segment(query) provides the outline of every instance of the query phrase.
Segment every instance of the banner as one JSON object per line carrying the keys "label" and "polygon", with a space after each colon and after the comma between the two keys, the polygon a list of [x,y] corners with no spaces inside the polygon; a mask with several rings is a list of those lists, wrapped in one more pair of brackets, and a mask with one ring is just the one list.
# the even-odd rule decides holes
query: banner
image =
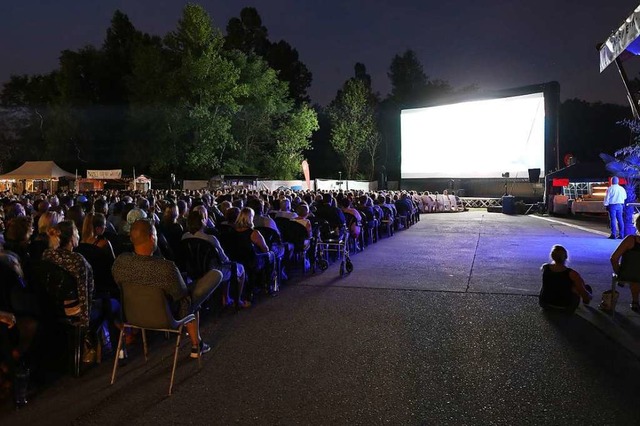
{"label": "banner", "polygon": [[307,187],[307,191],[311,189],[310,180],[310,176],[309,165],[306,159],[302,163],[302,168]]}
{"label": "banner", "polygon": [[[640,10],[636,10],[628,17],[619,29],[612,33],[604,43],[600,47],[600,73],[620,55],[622,60],[626,59],[626,56],[638,55],[640,52],[640,46],[635,42],[640,34]],[[621,55],[626,52],[626,55]]]}
{"label": "banner", "polygon": [[121,179],[122,174],[122,170],[120,169],[118,170],[87,170],[87,179]]}

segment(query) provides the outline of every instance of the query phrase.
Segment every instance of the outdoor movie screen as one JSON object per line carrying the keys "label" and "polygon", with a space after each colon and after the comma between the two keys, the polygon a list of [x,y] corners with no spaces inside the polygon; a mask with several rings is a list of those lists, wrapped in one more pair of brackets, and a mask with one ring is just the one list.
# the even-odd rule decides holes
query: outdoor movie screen
{"label": "outdoor movie screen", "polygon": [[401,179],[428,178],[499,178],[507,171],[511,178],[528,178],[528,169],[539,168],[544,174],[544,137],[545,109],[543,92],[526,95],[467,102],[425,108],[402,110],[401,115]]}

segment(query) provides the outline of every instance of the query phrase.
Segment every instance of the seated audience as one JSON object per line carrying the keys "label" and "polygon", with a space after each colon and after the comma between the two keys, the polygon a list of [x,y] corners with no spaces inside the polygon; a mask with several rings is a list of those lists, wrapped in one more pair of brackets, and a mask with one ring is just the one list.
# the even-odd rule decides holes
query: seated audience
{"label": "seated audience", "polygon": [[297,217],[292,220],[301,225],[306,229],[307,233],[307,238],[311,238],[312,234],[312,226],[310,220],[308,219],[309,213],[310,215],[309,206],[304,202],[300,203],[296,209]]}
{"label": "seated audience", "polygon": [[280,204],[280,210],[277,211],[275,215],[277,217],[283,217],[289,219],[293,219],[296,217],[296,213],[291,211],[291,202],[288,198],[284,198],[280,201],[279,206]]}
{"label": "seated audience", "polygon": [[[216,270],[211,270],[201,278],[187,287],[176,265],[171,261],[152,256],[157,247],[157,233],[154,225],[151,221],[143,220],[138,220],[131,227],[130,234],[134,249],[134,253],[122,253],[115,261],[112,270],[115,281],[119,285],[143,285],[161,288],[167,297],[174,305],[174,314],[179,319],[197,311],[200,306],[210,295],[221,282],[222,274]],[[210,351],[210,346],[203,341],[200,335],[198,320],[189,322],[186,326],[192,344],[191,357],[198,358],[203,354]]]}
{"label": "seated audience", "polygon": [[15,253],[18,257],[23,270],[28,271],[30,267],[31,259],[29,251],[30,239],[33,229],[32,220],[30,216],[18,216],[9,220],[4,235],[4,249]]}
{"label": "seated audience", "polygon": [[342,211],[336,207],[335,200],[331,193],[326,193],[316,200],[316,209],[314,216],[318,219],[327,221],[331,229],[335,235],[340,235],[344,226],[346,225],[346,220]]}
{"label": "seated audience", "polygon": [[[44,252],[42,259],[55,264],[70,273],[76,279],[78,303],[77,313],[69,315],[74,316],[89,330],[89,336],[94,342],[97,337],[97,332],[107,319],[115,327],[120,327],[119,313],[120,307],[117,301],[107,296],[95,297],[93,270],[85,258],[80,254],[73,251],[78,246],[80,238],[78,231],[73,221],[67,220],[59,223],[49,230],[50,242],[50,248]],[[85,361],[89,362],[94,361],[85,357]]]}
{"label": "seated audience", "polygon": [[[245,281],[245,273],[243,265],[237,262],[231,262],[224,251],[218,240],[215,236],[206,233],[206,218],[201,209],[194,208],[189,214],[187,221],[188,228],[188,232],[184,233],[182,239],[198,238],[208,242],[215,248],[218,255],[217,263],[211,265],[211,269],[216,269],[222,271],[223,293],[223,306],[229,306],[236,303],[229,295],[229,285],[233,283],[238,295],[242,295]],[[245,301],[240,298],[237,305],[242,308],[247,308],[251,306],[250,302]]]}
{"label": "seated audience", "polygon": [[236,219],[235,225],[230,234],[225,238],[228,244],[227,253],[232,260],[239,262],[255,273],[263,273],[266,277],[267,282],[270,283],[270,291],[277,291],[276,287],[271,283],[275,278],[275,257],[274,253],[270,251],[262,235],[259,231],[255,230],[253,222],[254,214],[252,208],[244,207]]}
{"label": "seated audience", "polygon": [[100,297],[111,297],[119,299],[119,291],[115,285],[111,273],[111,268],[115,259],[114,251],[110,241],[103,236],[106,224],[106,219],[104,215],[100,213],[88,213],[85,218],[82,231],[82,238],[75,251],[83,255],[92,267],[94,274],[95,293]]}
{"label": "seated audience", "polygon": [[345,215],[346,218],[349,214],[353,219],[347,222],[348,230],[351,237],[357,242],[361,232],[362,222],[362,218],[359,211],[352,207],[351,201],[347,196],[340,201],[341,210]]}
{"label": "seated audience", "polygon": [[32,260],[40,260],[44,251],[49,247],[49,240],[48,231],[62,220],[60,216],[56,211],[47,211],[41,215],[38,221],[38,232],[32,241],[29,250]]}

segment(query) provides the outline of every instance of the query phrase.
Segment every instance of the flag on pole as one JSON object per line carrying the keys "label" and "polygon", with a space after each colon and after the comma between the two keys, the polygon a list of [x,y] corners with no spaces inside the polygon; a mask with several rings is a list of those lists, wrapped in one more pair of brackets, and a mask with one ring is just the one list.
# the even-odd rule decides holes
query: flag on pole
{"label": "flag on pole", "polygon": [[309,165],[307,161],[308,160],[303,160],[302,164],[302,168],[306,183],[307,187],[307,190],[311,190],[310,181],[310,176]]}

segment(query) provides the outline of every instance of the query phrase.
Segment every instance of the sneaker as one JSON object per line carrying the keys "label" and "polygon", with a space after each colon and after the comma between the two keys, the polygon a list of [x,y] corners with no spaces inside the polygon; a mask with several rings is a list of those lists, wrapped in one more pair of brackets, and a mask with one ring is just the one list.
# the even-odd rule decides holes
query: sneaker
{"label": "sneaker", "polygon": [[624,237],[622,235],[618,235],[617,239],[623,239]]}
{"label": "sneaker", "polygon": [[201,340],[200,343],[200,347],[198,351],[198,347],[192,347],[190,357],[196,359],[200,357],[200,355],[207,353],[211,350],[211,348],[208,344]]}
{"label": "sneaker", "polygon": [[611,235],[607,238],[610,239],[616,239],[615,235]]}

